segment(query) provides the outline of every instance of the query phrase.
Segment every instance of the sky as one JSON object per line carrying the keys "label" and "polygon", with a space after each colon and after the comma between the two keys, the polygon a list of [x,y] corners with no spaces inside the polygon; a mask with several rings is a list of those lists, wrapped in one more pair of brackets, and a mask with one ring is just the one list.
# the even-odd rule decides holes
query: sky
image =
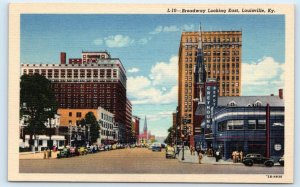
{"label": "sky", "polygon": [[167,136],[167,130],[172,124],[172,113],[176,111],[177,101],[178,52],[181,32],[186,31],[198,31],[200,21],[203,31],[242,30],[242,95],[263,95],[278,94],[278,89],[284,87],[285,37],[285,18],[281,15],[165,15],[150,14],[146,15],[100,15],[67,15],[49,14],[37,15],[22,14],[21,19],[21,63],[60,63],[60,52],[67,52],[67,58],[81,57],[81,50],[99,51],[106,50],[115,58],[120,58],[127,72],[127,95],[133,106],[133,114],[141,118],[139,129],[143,129],[145,115],[147,117],[148,129],[157,136]]}

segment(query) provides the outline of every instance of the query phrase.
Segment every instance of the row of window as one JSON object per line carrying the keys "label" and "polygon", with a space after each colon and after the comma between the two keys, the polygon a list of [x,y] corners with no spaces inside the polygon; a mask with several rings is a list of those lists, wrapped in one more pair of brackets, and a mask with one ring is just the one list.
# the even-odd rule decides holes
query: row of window
{"label": "row of window", "polygon": [[101,130],[101,135],[106,136],[113,136],[114,134],[114,132],[112,131],[105,130]]}
{"label": "row of window", "polygon": [[[206,62],[240,62],[240,58],[238,57],[231,57],[233,58],[227,57],[222,57],[224,58],[216,57],[208,57],[206,58],[207,57],[203,58],[203,61]],[[186,56],[185,60],[186,64],[188,62],[197,62],[197,57],[193,58],[195,59],[191,58],[187,58]]]}
{"label": "row of window", "polygon": [[[239,55],[239,51],[204,51],[203,54],[203,56],[211,56],[211,55],[215,56],[219,56],[223,55],[224,56],[228,56],[233,55],[231,56],[238,55]],[[186,51],[185,54],[185,56],[193,56],[194,53],[194,56],[197,56],[198,52],[196,51]]]}
{"label": "row of window", "polygon": [[[205,42],[219,42],[217,43],[222,42],[240,42],[241,40],[239,36],[229,36],[219,37],[213,36],[209,37],[206,36],[202,37],[202,41]],[[199,37],[187,37],[185,40],[185,42],[189,43],[194,42],[198,42]]]}
{"label": "row of window", "polygon": [[[248,126],[247,124],[245,124],[244,120],[227,120],[229,121],[225,121],[218,123],[218,131],[235,130],[242,130],[246,129],[255,130],[262,130],[266,129],[266,120],[247,120]],[[247,125],[247,127],[245,126]]]}
{"label": "row of window", "polygon": [[101,113],[101,119],[105,120],[106,121],[113,122],[114,121],[112,116],[110,116],[104,113]]}
{"label": "row of window", "polygon": [[207,72],[208,76],[210,73],[217,74],[223,74],[221,75],[227,74],[231,74],[229,73],[239,75],[239,69],[232,69],[231,71],[229,70],[224,70],[220,71],[219,69],[216,70],[212,68],[210,69],[208,69]]}

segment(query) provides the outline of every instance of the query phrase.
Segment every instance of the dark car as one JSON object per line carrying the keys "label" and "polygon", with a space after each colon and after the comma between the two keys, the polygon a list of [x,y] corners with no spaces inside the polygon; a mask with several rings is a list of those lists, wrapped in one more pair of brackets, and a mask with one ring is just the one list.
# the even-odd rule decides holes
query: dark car
{"label": "dark car", "polygon": [[151,147],[152,151],[157,151],[161,152],[161,144],[159,143],[153,143],[152,145],[152,149]]}
{"label": "dark car", "polygon": [[64,148],[64,149],[60,151],[57,155],[57,158],[65,158],[70,157],[70,149],[68,148]]}
{"label": "dark car", "polygon": [[249,166],[253,166],[253,164],[263,164],[268,167],[270,167],[274,166],[274,160],[271,158],[264,157],[260,154],[247,154],[246,157],[244,157],[242,161],[244,165]]}
{"label": "dark car", "polygon": [[281,166],[284,166],[284,156],[283,156],[278,160],[280,161],[278,161]]}

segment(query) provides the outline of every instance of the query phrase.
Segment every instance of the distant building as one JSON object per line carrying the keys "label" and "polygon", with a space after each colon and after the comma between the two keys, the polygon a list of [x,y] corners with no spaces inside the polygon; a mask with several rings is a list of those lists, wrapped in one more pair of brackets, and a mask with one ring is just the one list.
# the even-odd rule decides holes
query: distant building
{"label": "distant building", "polygon": [[140,125],[140,118],[137,116],[133,116],[132,119],[132,129],[133,135],[135,139],[135,142],[139,142],[140,128],[139,129]]}
{"label": "distant building", "polygon": [[147,123],[147,119],[145,115],[145,117],[143,131],[144,132],[140,133],[139,138],[139,143],[141,144],[145,144],[150,143],[151,134],[152,133],[148,132]]}
{"label": "distant building", "polygon": [[126,126],[125,133],[125,137],[127,138],[126,142],[131,142],[131,144],[133,140],[132,127],[132,105],[128,98],[126,101],[126,118],[125,125],[126,123],[125,128]]}

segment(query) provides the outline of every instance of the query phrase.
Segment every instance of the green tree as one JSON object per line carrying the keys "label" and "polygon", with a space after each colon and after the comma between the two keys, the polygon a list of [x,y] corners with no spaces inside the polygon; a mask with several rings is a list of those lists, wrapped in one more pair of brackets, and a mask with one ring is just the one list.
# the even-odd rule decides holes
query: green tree
{"label": "green tree", "polygon": [[172,144],[173,142],[173,127],[170,127],[168,130],[168,134],[165,140],[163,141],[167,144]]}
{"label": "green tree", "polygon": [[99,132],[100,128],[96,118],[93,113],[94,112],[88,112],[85,116],[85,118],[84,118],[80,121],[81,125],[86,126],[86,129],[88,129],[88,126],[86,125],[90,125],[90,135],[89,133],[90,137],[91,143],[95,143],[99,137]]}
{"label": "green tree", "polygon": [[38,74],[28,75],[25,74],[21,76],[20,89],[20,118],[24,117],[24,123],[28,125],[24,129],[25,134],[30,134],[30,139],[29,144],[33,145],[32,137],[36,137],[37,134],[46,134],[46,128],[45,123],[49,118],[53,118],[57,111],[57,104],[53,90],[51,88],[51,82],[43,76]]}

